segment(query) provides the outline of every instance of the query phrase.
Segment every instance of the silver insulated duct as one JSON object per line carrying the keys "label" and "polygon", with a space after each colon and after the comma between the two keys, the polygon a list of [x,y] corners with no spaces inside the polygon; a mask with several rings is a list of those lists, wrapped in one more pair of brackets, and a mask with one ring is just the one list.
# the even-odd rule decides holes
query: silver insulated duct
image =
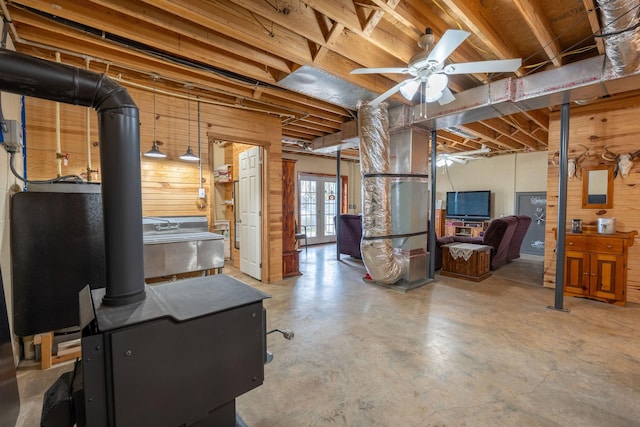
{"label": "silver insulated duct", "polygon": [[640,8],[638,8],[638,0],[597,0],[601,12],[602,22],[602,37],[604,37],[606,53],[610,60],[617,76],[629,73],[637,69],[639,64],[640,48]]}
{"label": "silver insulated duct", "polygon": [[402,276],[405,270],[402,262],[394,257],[390,210],[389,189],[390,185],[388,176],[389,170],[389,129],[387,109],[384,104],[373,106],[367,103],[362,103],[359,108],[360,162],[363,186],[362,205],[363,236],[361,244],[362,259],[367,270],[372,279],[381,284],[387,285],[396,283]]}

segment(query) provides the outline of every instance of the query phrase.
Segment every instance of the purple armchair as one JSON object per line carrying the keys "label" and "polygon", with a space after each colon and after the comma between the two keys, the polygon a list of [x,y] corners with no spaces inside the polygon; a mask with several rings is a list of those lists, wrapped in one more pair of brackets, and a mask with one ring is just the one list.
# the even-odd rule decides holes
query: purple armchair
{"label": "purple armchair", "polygon": [[490,266],[493,271],[508,262],[508,255],[510,244],[514,234],[518,221],[515,216],[507,216],[509,217],[497,218],[491,221],[481,237],[452,236],[446,236],[439,239],[436,244],[436,248],[435,265],[437,270],[441,265],[441,251],[440,247],[444,244],[454,242],[481,244],[492,246]]}
{"label": "purple armchair", "polygon": [[520,251],[522,244],[524,238],[532,221],[531,217],[524,215],[516,216],[518,222],[509,246],[509,249],[507,255],[507,260],[511,261],[520,257]]}
{"label": "purple armchair", "polygon": [[362,236],[362,216],[353,214],[342,214],[337,217],[340,222],[340,231],[338,236],[338,240],[340,247],[340,253],[349,255],[357,258],[361,258],[361,253],[360,244]]}

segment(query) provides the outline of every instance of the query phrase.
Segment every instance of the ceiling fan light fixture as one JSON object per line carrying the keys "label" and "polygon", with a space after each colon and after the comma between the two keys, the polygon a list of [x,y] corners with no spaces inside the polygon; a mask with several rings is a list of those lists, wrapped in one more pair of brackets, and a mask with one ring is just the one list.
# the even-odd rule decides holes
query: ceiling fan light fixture
{"label": "ceiling fan light fixture", "polygon": [[442,92],[448,84],[448,79],[447,75],[443,74],[432,74],[427,78],[428,87],[435,92]]}
{"label": "ceiling fan light fixture", "polygon": [[444,158],[442,157],[436,160],[436,167],[441,167],[446,166],[448,167],[452,165],[453,161],[447,158]]}
{"label": "ceiling fan light fixture", "polygon": [[401,94],[408,100],[410,101],[412,100],[420,85],[420,82],[417,80],[407,80],[403,86],[400,89]]}

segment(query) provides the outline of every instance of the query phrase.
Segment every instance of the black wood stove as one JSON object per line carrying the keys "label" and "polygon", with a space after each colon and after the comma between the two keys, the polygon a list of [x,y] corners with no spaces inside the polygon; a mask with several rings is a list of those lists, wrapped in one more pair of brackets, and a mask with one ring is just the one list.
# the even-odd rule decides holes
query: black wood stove
{"label": "black wood stove", "polygon": [[76,364],[74,371],[64,375],[45,394],[42,422],[43,426],[172,426],[236,426],[235,397],[262,384],[268,353],[266,349],[266,314],[262,301],[269,296],[230,277],[217,275],[147,286],[144,282],[139,127],[138,109],[126,90],[104,75],[6,50],[0,49],[0,90],[59,102],[94,107],[98,112],[101,157],[106,283],[106,287],[92,290],[87,286],[80,292],[79,303],[83,359]]}

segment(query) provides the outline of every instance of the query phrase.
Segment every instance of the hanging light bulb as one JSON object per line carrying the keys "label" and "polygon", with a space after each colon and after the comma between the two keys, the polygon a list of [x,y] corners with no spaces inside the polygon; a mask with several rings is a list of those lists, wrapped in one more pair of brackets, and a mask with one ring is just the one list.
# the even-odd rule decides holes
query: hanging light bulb
{"label": "hanging light bulb", "polygon": [[200,161],[199,157],[195,155],[192,148],[190,144],[190,134],[191,134],[190,130],[191,126],[190,117],[190,96],[189,92],[187,92],[188,100],[188,147],[186,152],[179,157],[181,160],[188,161]]}
{"label": "hanging light bulb", "polygon": [[156,91],[155,84],[157,77],[155,74],[153,77],[153,143],[152,148],[148,151],[143,154],[147,157],[160,158],[165,158],[168,156],[160,150],[157,143],[156,136]]}
{"label": "hanging light bulb", "polygon": [[420,81],[418,80],[413,79],[411,80],[407,80],[401,88],[400,91],[403,96],[408,100],[411,101],[413,98],[420,85]]}

